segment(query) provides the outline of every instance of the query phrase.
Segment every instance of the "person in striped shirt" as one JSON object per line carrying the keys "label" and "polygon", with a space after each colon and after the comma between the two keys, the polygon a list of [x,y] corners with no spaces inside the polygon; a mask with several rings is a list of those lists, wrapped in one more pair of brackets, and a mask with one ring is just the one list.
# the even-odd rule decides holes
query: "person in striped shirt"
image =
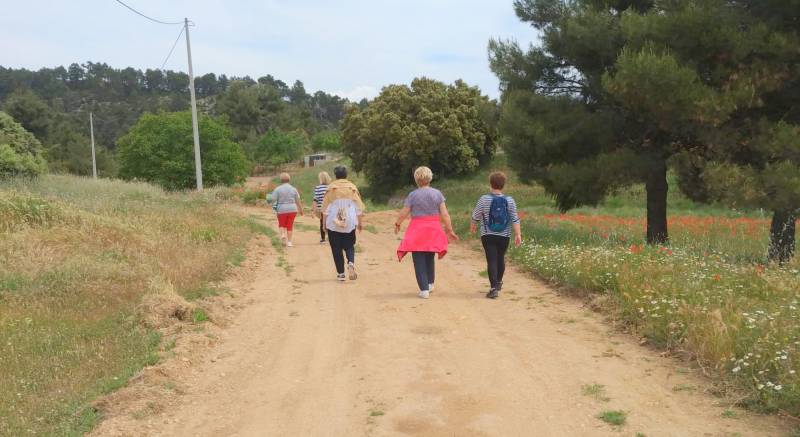
{"label": "person in striped shirt", "polygon": [[323,171],[318,174],[319,185],[314,188],[313,197],[314,214],[320,219],[320,244],[325,244],[326,240],[326,230],[322,215],[322,206],[326,192],[327,193],[331,179],[330,175],[327,172]]}
{"label": "person in striped shirt", "polygon": [[[502,191],[506,182],[506,175],[501,172],[493,172],[489,179],[491,189],[490,193],[480,197],[472,214],[471,232],[475,232],[480,227],[481,240],[487,261],[487,268],[490,284],[490,291],[486,294],[487,298],[496,299],[499,292],[502,288],[505,269],[505,255],[508,248],[512,229],[515,236],[515,244],[518,248],[522,242],[520,219],[517,213],[516,203],[512,197],[504,195]],[[496,198],[504,198],[507,204],[507,209],[498,213],[490,211]],[[505,218],[506,224],[490,223],[491,214]],[[502,201],[495,204],[502,206]]]}

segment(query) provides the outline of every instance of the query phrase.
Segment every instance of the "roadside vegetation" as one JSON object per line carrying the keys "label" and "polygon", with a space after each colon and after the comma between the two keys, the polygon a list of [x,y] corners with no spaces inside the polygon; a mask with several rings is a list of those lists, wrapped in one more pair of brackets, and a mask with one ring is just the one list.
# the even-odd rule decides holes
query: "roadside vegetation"
{"label": "roadside vegetation", "polygon": [[[97,412],[89,405],[96,397],[120,387],[143,366],[154,364],[160,359],[160,333],[144,324],[141,303],[147,294],[170,294],[193,300],[210,294],[210,284],[222,280],[230,265],[241,263],[245,244],[257,229],[240,217],[225,210],[212,189],[204,194],[169,194],[151,185],[63,176],[46,175],[34,180],[8,180],[0,183],[0,394],[0,435],[80,435],[98,421]],[[198,322],[207,319],[201,307],[186,318]]]}

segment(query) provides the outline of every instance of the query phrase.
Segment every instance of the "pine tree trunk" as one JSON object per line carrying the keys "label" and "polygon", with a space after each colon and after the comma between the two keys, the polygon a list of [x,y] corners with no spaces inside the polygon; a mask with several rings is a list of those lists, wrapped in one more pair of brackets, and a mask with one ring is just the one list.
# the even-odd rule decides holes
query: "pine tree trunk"
{"label": "pine tree trunk", "polygon": [[647,243],[651,245],[665,245],[668,241],[667,208],[667,196],[668,190],[666,162],[662,160],[657,162],[653,167],[646,183],[647,207]]}
{"label": "pine tree trunk", "polygon": [[795,249],[796,215],[793,211],[774,211],[770,231],[770,242],[768,254],[770,261],[776,261],[781,264],[788,262],[793,257]]}

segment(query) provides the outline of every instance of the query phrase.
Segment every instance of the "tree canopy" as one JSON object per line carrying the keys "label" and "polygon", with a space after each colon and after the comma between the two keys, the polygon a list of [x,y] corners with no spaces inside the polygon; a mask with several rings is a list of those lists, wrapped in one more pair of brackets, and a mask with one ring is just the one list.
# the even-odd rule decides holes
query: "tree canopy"
{"label": "tree canopy", "polygon": [[495,151],[495,131],[492,118],[495,113],[495,103],[482,95],[477,87],[471,87],[460,80],[451,85],[425,78],[413,79],[411,85],[388,85],[365,109],[351,108],[345,117],[342,129],[343,151],[352,159],[354,170],[363,171],[375,193],[388,193],[413,181],[412,172],[416,166],[427,165],[439,176],[456,176],[475,171],[481,162],[489,160]]}
{"label": "tree canopy", "polygon": [[[648,0],[517,0],[514,4],[518,16],[542,32],[542,44],[524,51],[514,42],[490,41],[491,67],[500,79],[504,93],[501,125],[512,164],[525,179],[539,181],[555,198],[562,211],[581,205],[593,205],[618,188],[644,182],[647,191],[648,243],[667,242],[667,167],[676,163],[696,163],[722,146],[720,133],[742,114],[763,107],[766,97],[780,88],[786,79],[786,60],[791,58],[792,40],[752,14],[744,2],[679,0],[664,2]],[[679,186],[695,199],[711,192],[699,176],[703,170],[692,166],[678,170]]]}
{"label": "tree canopy", "polygon": [[[0,67],[0,107],[10,114],[37,137],[44,147],[52,170],[81,174],[91,174],[91,151],[89,143],[89,111],[94,113],[99,174],[113,176],[116,171],[113,154],[117,141],[145,112],[182,111],[189,107],[188,77],[185,73],[150,69],[143,71],[131,68],[115,69],[103,63],[88,62],[67,67],[45,68],[35,71]],[[323,130],[337,129],[348,100],[319,91],[309,95],[302,82],[297,81],[291,86],[269,74],[256,80],[249,77],[231,77],[209,73],[195,79],[199,111],[210,115],[227,117],[237,140],[243,144],[256,142],[270,129],[289,131],[303,129],[309,136]]]}
{"label": "tree canopy", "polygon": [[41,145],[34,135],[27,131],[8,114],[0,111],[0,178],[14,176],[36,176],[46,171],[46,165],[42,155]]}
{"label": "tree canopy", "polygon": [[[160,112],[156,114],[145,113],[125,136],[119,140],[119,149],[120,177],[127,179],[138,179],[154,183],[171,190],[188,189],[196,185],[191,112],[185,111],[173,113]],[[240,146],[233,142],[230,130],[224,124],[208,116],[200,116],[199,121],[200,136],[202,140],[201,155],[204,183],[209,186],[220,185],[232,185],[244,179],[248,173],[248,162]]]}

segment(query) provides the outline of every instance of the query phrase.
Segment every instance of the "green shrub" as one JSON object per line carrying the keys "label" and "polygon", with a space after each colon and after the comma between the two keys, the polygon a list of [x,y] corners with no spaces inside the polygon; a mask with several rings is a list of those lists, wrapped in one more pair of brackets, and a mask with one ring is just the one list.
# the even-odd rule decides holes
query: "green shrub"
{"label": "green shrub", "polygon": [[46,163],[42,156],[42,147],[37,139],[6,113],[0,111],[0,178],[15,176],[35,176],[46,172]]}
{"label": "green shrub", "polygon": [[[120,176],[125,179],[139,179],[158,184],[169,190],[189,189],[195,186],[195,164],[191,115],[188,111],[171,113],[162,112],[157,114],[145,113],[124,137],[118,141]],[[221,185],[231,185],[239,182],[248,175],[249,163],[239,145],[233,142],[230,130],[221,122],[206,116],[201,116],[199,122],[202,166],[204,183],[208,186]]]}

